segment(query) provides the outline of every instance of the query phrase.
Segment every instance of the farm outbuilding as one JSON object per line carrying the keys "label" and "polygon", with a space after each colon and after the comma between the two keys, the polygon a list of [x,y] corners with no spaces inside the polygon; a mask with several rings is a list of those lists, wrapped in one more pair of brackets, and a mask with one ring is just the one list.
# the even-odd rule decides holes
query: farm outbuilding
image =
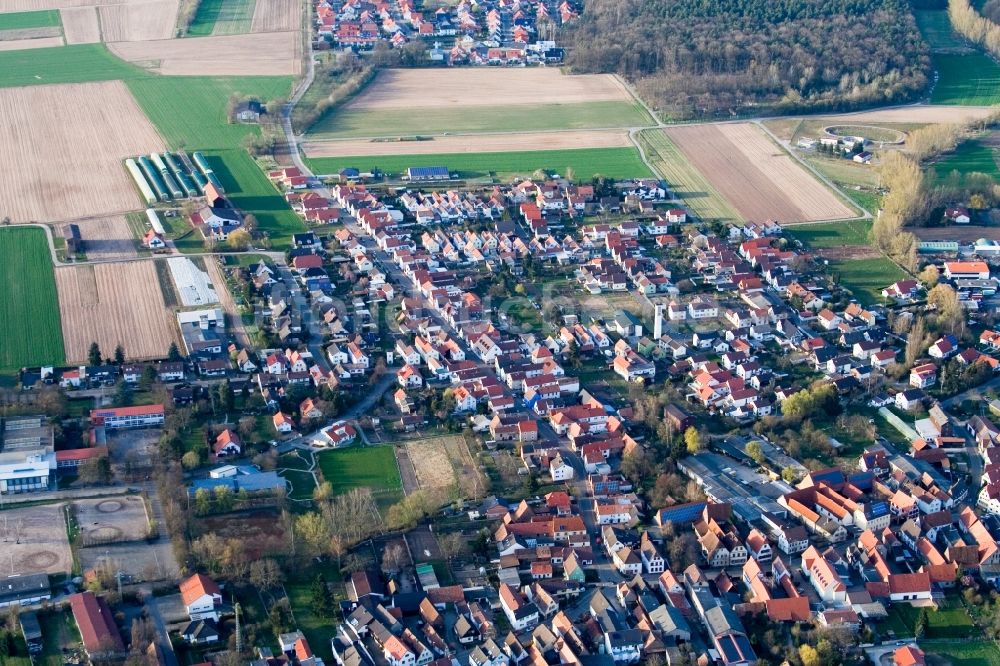
{"label": "farm outbuilding", "polygon": [[125,162],[125,166],[139,190],[148,205],[155,204],[158,200],[157,196],[150,185],[139,166],[134,159],[129,158]]}
{"label": "farm outbuilding", "polygon": [[185,194],[180,187],[164,159],[158,153],[150,153],[149,158],[158,170],[165,185],[175,199],[181,199],[185,197]]}
{"label": "farm outbuilding", "polygon": [[83,244],[79,226],[76,224],[68,224],[63,227],[63,236],[65,240],[67,252],[72,254],[76,254],[82,250]]}
{"label": "farm outbuilding", "polygon": [[407,169],[407,179],[411,181],[422,181],[445,180],[450,179],[450,173],[447,167],[443,166],[431,166],[429,167],[411,167]]}
{"label": "farm outbuilding", "polygon": [[182,161],[170,152],[164,152],[163,157],[181,186],[186,192],[189,197],[194,197],[198,195],[199,191],[192,180],[188,170],[182,162]]}
{"label": "farm outbuilding", "polygon": [[161,201],[167,201],[171,200],[171,195],[168,189],[164,183],[158,169],[148,157],[142,156],[137,159],[144,175]]}

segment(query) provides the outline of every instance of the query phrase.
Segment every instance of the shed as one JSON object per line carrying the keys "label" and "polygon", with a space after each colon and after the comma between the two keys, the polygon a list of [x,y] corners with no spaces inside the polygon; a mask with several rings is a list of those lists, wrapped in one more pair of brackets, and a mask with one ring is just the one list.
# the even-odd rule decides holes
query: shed
{"label": "shed", "polygon": [[446,180],[450,179],[450,173],[447,167],[443,166],[430,166],[428,167],[409,167],[407,170],[407,179],[411,181],[423,181]]}
{"label": "shed", "polygon": [[82,240],[79,225],[71,223],[64,226],[63,229],[63,236],[65,240],[67,252],[72,254],[76,254],[82,250]]}

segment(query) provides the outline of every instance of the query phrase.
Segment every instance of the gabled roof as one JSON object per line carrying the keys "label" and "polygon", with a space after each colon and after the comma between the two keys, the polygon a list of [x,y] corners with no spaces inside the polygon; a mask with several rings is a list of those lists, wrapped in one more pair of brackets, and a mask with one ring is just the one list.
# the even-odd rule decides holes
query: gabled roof
{"label": "gabled roof", "polygon": [[221,590],[213,580],[202,574],[198,573],[181,582],[180,587],[180,591],[184,605],[190,605],[195,602],[203,596],[221,594]]}

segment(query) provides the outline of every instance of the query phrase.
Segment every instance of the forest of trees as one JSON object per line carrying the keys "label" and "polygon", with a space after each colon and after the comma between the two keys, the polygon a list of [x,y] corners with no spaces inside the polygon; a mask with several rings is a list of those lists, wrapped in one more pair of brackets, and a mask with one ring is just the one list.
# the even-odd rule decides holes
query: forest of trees
{"label": "forest of trees", "polygon": [[567,31],[570,64],[576,72],[616,72],[632,80],[645,98],[670,118],[712,118],[737,114],[847,109],[880,103],[913,100],[927,88],[931,66],[927,50],[906,0],[664,0],[587,0],[580,20]]}

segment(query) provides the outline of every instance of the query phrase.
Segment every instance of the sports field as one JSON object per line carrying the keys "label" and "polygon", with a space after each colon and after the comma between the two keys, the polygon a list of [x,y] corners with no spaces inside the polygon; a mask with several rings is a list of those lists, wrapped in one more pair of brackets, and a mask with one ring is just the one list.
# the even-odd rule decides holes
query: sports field
{"label": "sports field", "polygon": [[22,367],[53,364],[58,365],[64,362],[63,341],[54,271],[45,232],[37,228],[5,228],[0,231],[0,282],[3,286],[3,296],[0,301],[0,369],[13,369]]}
{"label": "sports field", "polygon": [[356,167],[365,172],[377,168],[389,174],[402,174],[409,167],[434,166],[443,165],[467,179],[483,178],[495,173],[497,177],[507,180],[517,175],[530,177],[533,172],[540,169],[565,176],[571,169],[574,179],[587,180],[597,175],[618,179],[652,176],[651,171],[644,165],[636,148],[595,148],[566,150],[402,155],[309,158],[309,164],[317,173],[332,174],[345,167]]}
{"label": "sports field", "polygon": [[401,491],[402,485],[392,446],[379,446],[375,447],[358,446],[354,447],[316,453],[317,463],[323,475],[324,480],[331,483],[335,494],[340,494],[356,488],[369,487],[373,492],[386,491]]}
{"label": "sports field", "polygon": [[32,11],[0,13],[0,31],[13,30],[18,30],[47,27],[59,27],[61,24],[58,10],[43,10],[39,11]]}

